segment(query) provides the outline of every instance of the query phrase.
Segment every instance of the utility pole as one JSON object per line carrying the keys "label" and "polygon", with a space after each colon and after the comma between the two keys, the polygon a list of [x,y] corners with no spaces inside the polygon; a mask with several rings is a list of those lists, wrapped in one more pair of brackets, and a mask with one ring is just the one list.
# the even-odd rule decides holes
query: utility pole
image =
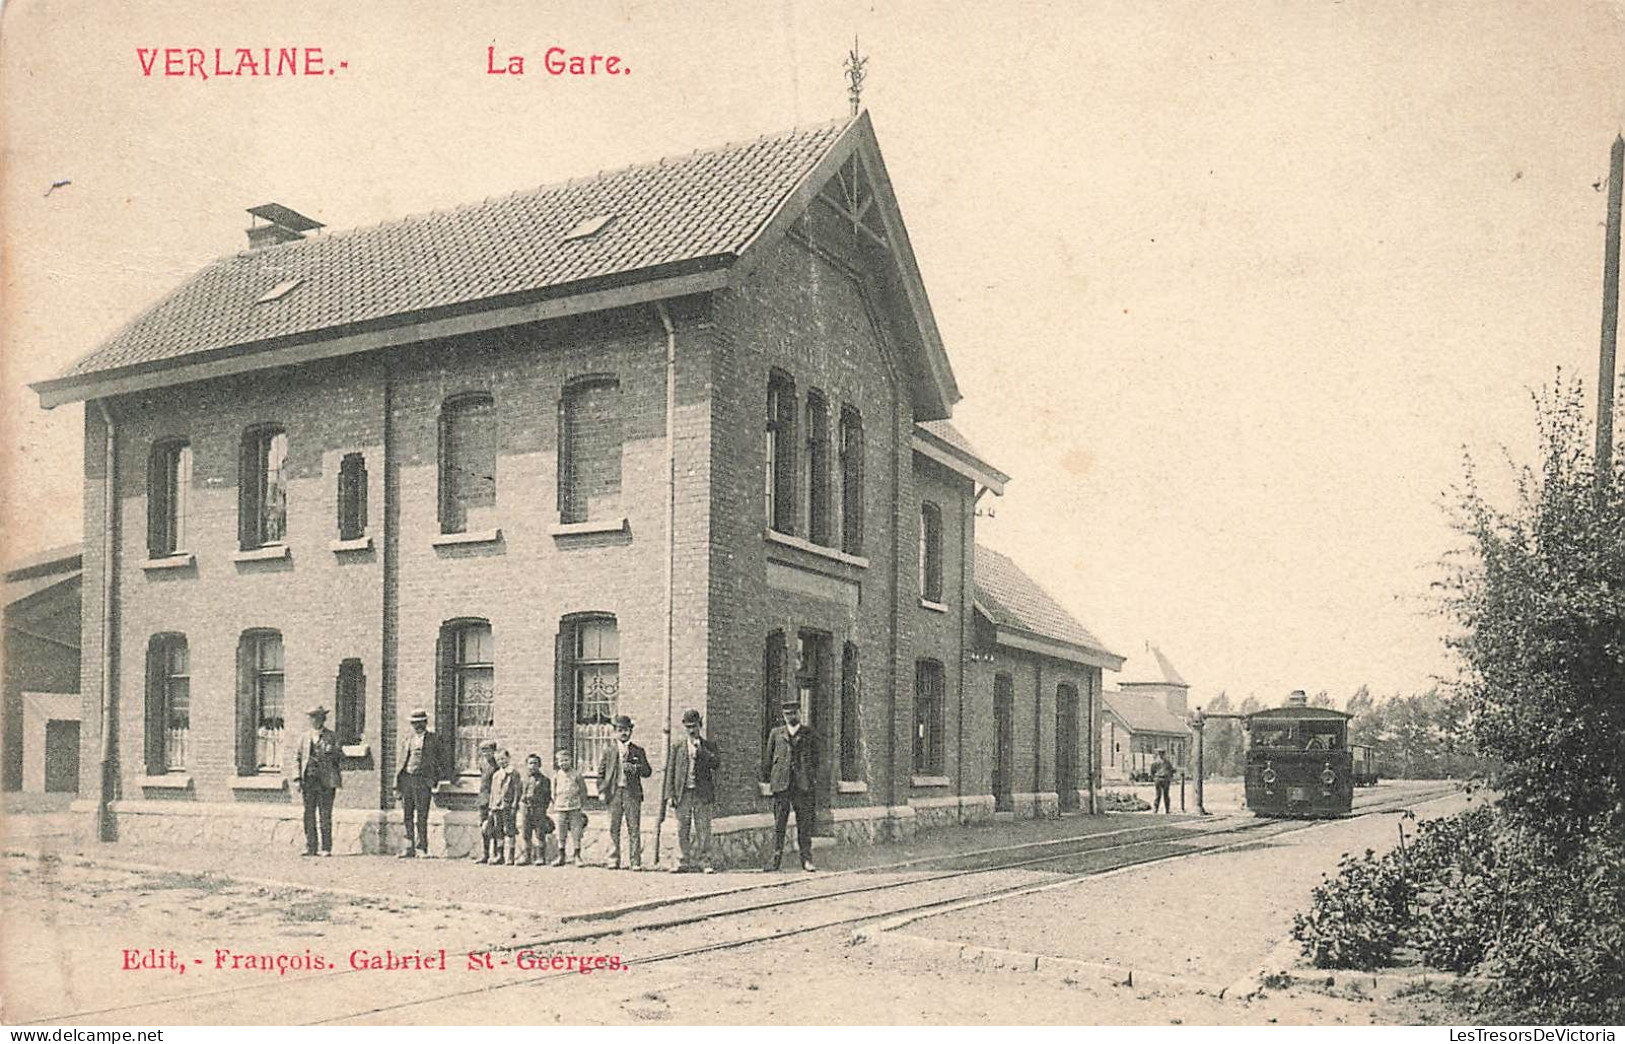
{"label": "utility pole", "polygon": [[1614,433],[1613,415],[1617,367],[1616,357],[1619,299],[1622,189],[1625,185],[1625,134],[1617,135],[1612,147],[1608,183],[1608,200],[1601,344],[1598,387],[1598,413],[1595,460],[1597,485],[1600,491],[1611,480]]}

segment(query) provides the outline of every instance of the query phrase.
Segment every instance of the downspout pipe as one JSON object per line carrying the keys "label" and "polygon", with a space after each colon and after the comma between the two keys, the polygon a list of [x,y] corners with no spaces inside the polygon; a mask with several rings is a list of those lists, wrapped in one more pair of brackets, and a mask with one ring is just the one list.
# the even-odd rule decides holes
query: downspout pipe
{"label": "downspout pipe", "polygon": [[674,700],[674,653],[675,631],[674,599],[676,484],[675,438],[676,382],[676,331],[665,302],[657,299],[655,307],[665,333],[666,349],[665,360],[666,389],[665,409],[666,499],[665,510],[666,550],[663,569],[665,630],[663,684],[666,710],[663,734],[661,804],[660,815],[663,819],[670,796],[668,792],[669,781],[665,765],[670,753],[673,728]]}
{"label": "downspout pipe", "polygon": [[968,676],[974,665],[972,617],[974,610],[974,593],[971,588],[971,559],[974,554],[974,521],[977,505],[988,488],[973,483],[974,494],[972,500],[965,506],[962,524],[960,633],[960,663],[958,696],[955,786],[957,819],[962,826],[965,821],[963,763],[965,728],[964,716]]}
{"label": "downspout pipe", "polygon": [[114,736],[116,725],[116,686],[114,681],[115,643],[113,632],[115,580],[117,570],[116,551],[117,490],[116,473],[116,428],[114,419],[105,399],[96,399],[96,404],[104,425],[105,460],[104,464],[101,635],[102,644],[101,683],[100,785],[97,806],[97,838],[104,843],[116,840],[116,829],[111,810],[117,782],[116,746]]}

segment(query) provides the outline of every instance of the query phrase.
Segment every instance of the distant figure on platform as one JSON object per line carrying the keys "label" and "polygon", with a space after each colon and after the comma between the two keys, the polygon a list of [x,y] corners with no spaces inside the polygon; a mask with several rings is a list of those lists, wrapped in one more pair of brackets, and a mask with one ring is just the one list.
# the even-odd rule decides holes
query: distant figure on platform
{"label": "distant figure on platform", "polygon": [[814,826],[814,797],[820,762],[817,740],[811,729],[800,721],[799,703],[793,700],[784,702],[782,709],[784,725],[772,729],[762,758],[761,781],[768,784],[772,799],[775,831],[773,856],[765,869],[776,872],[781,867],[787,822],[791,812],[795,813],[798,846],[804,871],[815,871],[812,859],[812,841]]}
{"label": "distant figure on platform", "polygon": [[412,713],[409,720],[412,732],[402,741],[401,766],[396,779],[396,787],[402,803],[406,834],[406,846],[399,858],[411,858],[418,854],[428,855],[427,820],[434,785],[442,778],[444,762],[438,735],[427,730],[428,714],[420,708]]}
{"label": "distant figure on platform", "polygon": [[698,710],[689,709],[681,716],[686,735],[673,743],[667,760],[665,789],[676,812],[680,850],[679,872],[715,872],[711,850],[711,824],[715,798],[715,773],[720,764],[720,756],[716,744],[701,735],[702,719]]}
{"label": "distant figure on platform", "polygon": [[643,797],[642,780],[652,775],[652,768],[642,747],[631,742],[633,722],[627,715],[621,715],[613,719],[618,741],[602,755],[599,766],[599,794],[608,809],[611,853],[606,865],[611,869],[621,869],[621,828],[624,821],[628,838],[631,870],[642,870],[641,805]]}
{"label": "distant figure on platform", "polygon": [[1151,768],[1151,775],[1155,788],[1153,813],[1157,812],[1160,808],[1164,813],[1171,814],[1170,788],[1174,773],[1174,767],[1163,749],[1157,749],[1156,754],[1157,758]]}
{"label": "distant figure on platform", "polygon": [[573,751],[561,750],[555,753],[556,770],[552,782],[552,795],[558,816],[557,826],[559,851],[555,866],[564,866],[568,856],[572,854],[576,865],[581,865],[581,849],[586,820],[584,809],[586,793],[585,781],[574,763]]}
{"label": "distant figure on platform", "polygon": [[318,824],[321,855],[332,856],[332,815],[336,790],[341,786],[340,749],[335,733],[325,726],[328,711],[324,706],[314,706],[307,712],[311,728],[297,747],[295,782],[302,792],[304,810],[305,856],[318,855]]}

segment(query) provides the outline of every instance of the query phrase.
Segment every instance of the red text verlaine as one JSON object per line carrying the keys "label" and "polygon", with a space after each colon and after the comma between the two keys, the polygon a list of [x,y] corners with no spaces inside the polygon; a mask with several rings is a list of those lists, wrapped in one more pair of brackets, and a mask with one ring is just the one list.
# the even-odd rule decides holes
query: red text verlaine
{"label": "red text verlaine", "polygon": [[347,62],[340,62],[336,67],[328,63],[321,47],[291,46],[287,47],[232,48],[165,47],[161,48],[135,48],[138,66],[143,77],[186,78],[208,79],[212,77],[288,77],[333,75],[338,68],[347,68]]}

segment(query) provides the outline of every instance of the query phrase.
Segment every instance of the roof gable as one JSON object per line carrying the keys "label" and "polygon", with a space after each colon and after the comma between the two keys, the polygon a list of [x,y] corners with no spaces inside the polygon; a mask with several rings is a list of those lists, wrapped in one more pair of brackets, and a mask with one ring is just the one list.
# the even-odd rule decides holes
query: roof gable
{"label": "roof gable", "polygon": [[1085,661],[1114,670],[1121,666],[1122,659],[1106,649],[1103,643],[1006,556],[978,544],[975,548],[974,575],[977,609],[1000,631],[1007,630],[1038,637],[1085,654]]}
{"label": "roof gable", "polygon": [[1118,682],[1121,686],[1144,685],[1171,686],[1189,688],[1189,684],[1182,676],[1159,647],[1148,641],[1143,646],[1143,654],[1130,657],[1124,677]]}
{"label": "roof gable", "polygon": [[[859,155],[871,182],[876,220],[883,228],[910,314],[905,324],[919,413],[945,416],[958,396],[867,115],[612,171],[448,210],[233,254],[205,267],[57,378],[33,385],[46,406],[441,336],[720,288],[740,261],[782,234],[851,157]],[[612,218],[586,236],[569,233],[600,217]],[[608,296],[607,288],[641,287],[635,298]]]}
{"label": "roof gable", "polygon": [[1106,709],[1117,716],[1130,731],[1183,735],[1188,732],[1188,727],[1153,696],[1117,691],[1107,691],[1103,693]]}

